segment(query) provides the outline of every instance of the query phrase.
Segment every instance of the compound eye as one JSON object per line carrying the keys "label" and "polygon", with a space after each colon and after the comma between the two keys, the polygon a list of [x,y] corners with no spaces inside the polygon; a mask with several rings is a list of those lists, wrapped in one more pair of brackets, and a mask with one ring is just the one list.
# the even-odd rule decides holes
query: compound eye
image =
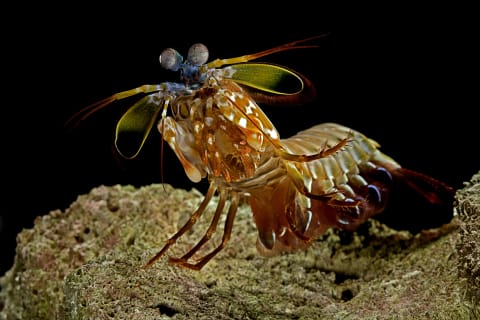
{"label": "compound eye", "polygon": [[187,59],[192,65],[199,66],[205,64],[208,60],[209,55],[208,48],[204,45],[200,43],[198,43],[191,46],[188,52],[188,56]]}
{"label": "compound eye", "polygon": [[162,67],[168,70],[175,71],[177,71],[180,67],[183,61],[183,57],[174,49],[170,48],[166,48],[168,49],[163,50],[159,58],[160,63]]}

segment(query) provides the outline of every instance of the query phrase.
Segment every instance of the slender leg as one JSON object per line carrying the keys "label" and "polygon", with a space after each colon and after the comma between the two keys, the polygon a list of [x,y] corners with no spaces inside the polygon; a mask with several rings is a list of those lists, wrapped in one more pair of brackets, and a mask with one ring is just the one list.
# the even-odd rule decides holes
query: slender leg
{"label": "slender leg", "polygon": [[325,145],[320,151],[314,154],[307,155],[297,154],[292,154],[288,152],[283,149],[279,151],[280,155],[282,159],[291,161],[300,162],[308,162],[324,158],[333,154],[345,147],[351,140],[352,132],[347,137],[341,140],[334,146],[329,148]]}
{"label": "slender leg", "polygon": [[227,214],[222,241],[219,246],[203,257],[199,259],[197,263],[189,263],[185,260],[181,259],[170,258],[170,262],[180,265],[180,266],[195,270],[199,270],[210,260],[223,249],[230,238],[233,225],[235,217],[239,203],[239,194],[234,193],[230,201],[230,206]]}
{"label": "slender leg", "polygon": [[210,240],[211,236],[215,233],[217,226],[225,205],[227,195],[227,191],[221,190],[219,197],[219,202],[216,209],[214,216],[210,225],[206,232],[202,238],[195,246],[195,247],[190,250],[184,255],[179,259],[185,261],[186,261],[196,253],[206,242]]}
{"label": "slender leg", "polygon": [[192,227],[192,226],[204,212],[208,204],[214,195],[216,190],[216,186],[212,183],[211,183],[207,192],[202,202],[198,208],[191,216],[181,229],[174,234],[171,238],[169,238],[163,248],[152,258],[147,263],[144,268],[148,268],[153,265],[154,262],[164,255],[167,250],[175,243],[177,239],[183,235],[186,231]]}

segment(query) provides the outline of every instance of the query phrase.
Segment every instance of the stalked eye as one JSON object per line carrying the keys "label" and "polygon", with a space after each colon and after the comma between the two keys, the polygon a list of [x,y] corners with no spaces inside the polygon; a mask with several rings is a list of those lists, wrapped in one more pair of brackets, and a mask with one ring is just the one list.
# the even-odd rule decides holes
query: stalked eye
{"label": "stalked eye", "polygon": [[171,48],[166,48],[168,49],[163,50],[159,58],[160,63],[162,67],[168,70],[175,71],[177,71],[180,67],[183,61],[183,57],[175,50]]}
{"label": "stalked eye", "polygon": [[204,45],[200,43],[198,43],[191,46],[188,52],[188,56],[187,59],[192,65],[199,66],[205,64],[208,60],[209,55],[208,48]]}

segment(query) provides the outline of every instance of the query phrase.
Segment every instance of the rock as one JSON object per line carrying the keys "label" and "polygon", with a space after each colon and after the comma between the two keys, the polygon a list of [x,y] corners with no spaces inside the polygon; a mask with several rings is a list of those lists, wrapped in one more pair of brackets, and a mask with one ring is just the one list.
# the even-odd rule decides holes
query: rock
{"label": "rock", "polygon": [[[475,175],[471,182],[457,192],[457,216],[448,224],[416,234],[391,229],[375,220],[369,220],[354,234],[331,229],[307,250],[268,258],[260,256],[256,250],[256,231],[248,204],[242,204],[238,212],[230,241],[224,249],[199,272],[167,264],[168,257],[163,257],[150,268],[144,269],[145,264],[184,223],[202,200],[202,195],[197,191],[177,190],[168,185],[150,185],[138,189],[131,186],[101,186],[80,197],[64,212],[58,210],[37,218],[33,229],[26,229],[18,234],[15,264],[0,280],[0,318],[5,319],[304,319],[426,319],[471,319],[480,315],[479,304],[480,211],[479,206],[480,188],[479,175]],[[180,257],[200,239],[208,226],[215,207],[212,202],[207,213],[167,251],[167,256]],[[223,223],[205,247],[210,250],[220,243]]]}
{"label": "rock", "polygon": [[480,172],[472,177],[470,182],[466,183],[464,188],[456,193],[456,212],[459,216],[461,222],[459,234],[461,239],[457,242],[458,260],[458,268],[461,278],[465,279],[469,296],[474,304],[480,305]]}

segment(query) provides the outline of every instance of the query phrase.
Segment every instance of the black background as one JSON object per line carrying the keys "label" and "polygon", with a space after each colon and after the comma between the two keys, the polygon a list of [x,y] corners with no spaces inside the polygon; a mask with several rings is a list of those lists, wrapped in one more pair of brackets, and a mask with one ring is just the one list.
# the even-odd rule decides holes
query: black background
{"label": "black background", "polygon": [[[255,15],[242,17],[243,23],[225,14],[209,12],[198,16],[198,21],[187,20],[184,16],[163,11],[155,21],[150,17],[112,17],[83,15],[73,21],[73,12],[30,20],[25,29],[6,35],[3,48],[4,100],[2,104],[3,183],[0,231],[2,250],[1,275],[13,265],[16,234],[24,228],[32,228],[34,218],[55,209],[64,210],[80,195],[99,185],[130,184],[137,186],[161,182],[160,165],[160,136],[154,131],[137,160],[124,161],[116,156],[112,148],[113,131],[117,120],[129,102],[117,103],[99,112],[72,131],[65,130],[64,123],[70,116],[87,105],[114,93],[144,84],[175,81],[177,74],[161,69],[157,57],[165,47],[173,47],[183,54],[194,42],[201,42],[209,46],[211,59],[233,57],[256,52],[281,44],[319,34],[327,30],[310,18],[308,24],[293,24],[285,18],[263,25],[251,23],[265,18]],[[478,88],[478,73],[471,35],[463,30],[441,31],[434,28],[391,29],[380,27],[376,29],[335,32],[318,42],[319,48],[278,53],[261,60],[287,65],[309,77],[319,89],[316,101],[300,107],[263,107],[284,138],[320,122],[335,121],[359,130],[380,143],[383,151],[406,167],[434,176],[459,189],[479,168],[475,111],[478,107]],[[179,188],[206,190],[206,182],[191,184],[171,150],[165,146],[163,180]]]}

